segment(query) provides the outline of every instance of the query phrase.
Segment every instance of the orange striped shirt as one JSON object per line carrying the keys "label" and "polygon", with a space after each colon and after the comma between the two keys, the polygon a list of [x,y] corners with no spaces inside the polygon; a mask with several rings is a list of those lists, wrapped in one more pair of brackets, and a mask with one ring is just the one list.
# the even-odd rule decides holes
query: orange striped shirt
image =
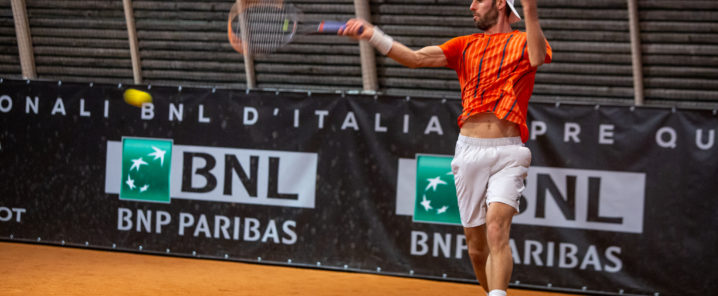
{"label": "orange striped shirt", "polygon": [[[453,38],[440,46],[446,57],[449,67],[456,71],[460,82],[463,111],[458,120],[459,128],[470,117],[476,114],[486,112],[492,112],[500,119],[505,119],[519,125],[522,141],[526,142],[528,138],[528,128],[526,122],[528,103],[533,90],[537,67],[531,67],[528,54],[526,32],[514,31],[509,33],[487,34],[480,33]],[[550,63],[552,58],[552,51],[547,41],[547,51],[545,63]]]}

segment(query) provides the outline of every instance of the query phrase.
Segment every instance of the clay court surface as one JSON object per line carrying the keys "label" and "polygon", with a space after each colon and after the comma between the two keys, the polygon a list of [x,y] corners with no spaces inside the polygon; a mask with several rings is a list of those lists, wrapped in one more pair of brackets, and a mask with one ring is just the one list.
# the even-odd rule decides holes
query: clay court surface
{"label": "clay court surface", "polygon": [[[104,251],[18,243],[0,242],[0,273],[2,277],[0,284],[0,295],[433,295],[480,295],[480,287],[476,285],[377,275],[298,268],[198,259],[194,259]],[[513,296],[529,296],[570,295],[513,289],[508,292]]]}

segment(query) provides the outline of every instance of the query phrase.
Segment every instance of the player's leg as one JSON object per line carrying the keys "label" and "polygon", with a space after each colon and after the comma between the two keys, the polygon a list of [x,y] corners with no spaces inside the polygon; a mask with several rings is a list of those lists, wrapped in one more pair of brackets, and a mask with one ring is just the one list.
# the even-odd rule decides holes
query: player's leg
{"label": "player's leg", "polygon": [[489,205],[488,209],[486,227],[487,243],[489,250],[489,254],[486,269],[488,284],[491,290],[500,290],[505,291],[507,290],[513,268],[513,261],[509,244],[509,239],[511,220],[516,211],[514,207],[500,202],[494,202]]}
{"label": "player's leg", "polygon": [[457,142],[456,151],[452,165],[452,172],[454,176],[457,194],[457,200],[460,212],[461,220],[466,235],[468,251],[477,279],[484,289],[488,290],[486,274],[486,258],[488,254],[488,247],[486,241],[486,229],[485,225],[486,215],[486,188],[489,177],[488,168],[491,160],[483,156],[482,140],[460,136]]}
{"label": "player's leg", "polygon": [[489,253],[486,237],[486,224],[480,226],[468,228],[463,228],[466,236],[468,251],[475,275],[477,280],[487,293],[489,290],[488,282],[486,272],[487,260]]}
{"label": "player's leg", "polygon": [[497,295],[505,295],[513,268],[513,260],[509,243],[511,222],[513,217],[519,210],[519,200],[524,188],[524,183],[531,160],[531,152],[520,144],[520,138],[515,138],[516,145],[503,146],[497,150],[497,161],[487,186],[487,199],[488,207],[486,221],[487,243],[489,247],[489,257],[487,261],[487,277],[491,291],[499,290]]}

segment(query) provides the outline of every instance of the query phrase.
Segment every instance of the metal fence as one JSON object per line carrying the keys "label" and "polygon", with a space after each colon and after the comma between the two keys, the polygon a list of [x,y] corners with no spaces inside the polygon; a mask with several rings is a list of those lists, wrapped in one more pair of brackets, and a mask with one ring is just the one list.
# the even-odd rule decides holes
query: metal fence
{"label": "metal fence", "polygon": [[[121,83],[133,83],[133,72],[123,0],[81,1],[0,0],[0,77],[22,78],[12,2],[26,6],[37,79]],[[545,0],[539,2],[542,27],[554,51],[554,63],[540,67],[537,77],[533,100],[625,104],[635,102],[628,0],[599,0],[587,1]],[[243,57],[232,50],[226,38],[227,15],[234,1],[126,1],[135,17],[141,82],[147,84],[247,88]],[[637,0],[641,71],[646,104],[714,108],[718,103],[718,1],[659,1]],[[333,36],[301,36],[272,56],[256,57],[254,64],[257,88],[321,91],[362,91],[362,71],[358,43],[348,38]],[[399,41],[413,48],[440,44],[453,37],[477,32],[471,20],[468,1],[430,0],[370,0],[371,21]],[[376,54],[378,93],[458,99],[459,87],[455,73],[449,69],[407,69],[386,57]],[[293,0],[293,4],[299,8],[309,20],[345,20],[355,16],[354,0]],[[524,29],[521,21],[515,28]]]}

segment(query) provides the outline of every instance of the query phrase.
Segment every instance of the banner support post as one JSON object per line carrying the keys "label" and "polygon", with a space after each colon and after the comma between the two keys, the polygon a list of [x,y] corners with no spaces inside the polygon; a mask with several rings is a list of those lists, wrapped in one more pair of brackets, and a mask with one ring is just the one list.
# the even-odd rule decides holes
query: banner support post
{"label": "banner support post", "polygon": [[34,53],[27,15],[26,8],[26,4],[25,0],[11,0],[12,9],[15,27],[21,67],[22,75],[24,79],[36,79],[37,76],[34,57]]}
{"label": "banner support post", "polygon": [[[366,92],[374,92],[378,90],[375,52],[372,46],[366,40],[362,40],[359,42],[360,50],[360,55],[362,74],[363,90]],[[354,0],[355,13],[357,18],[369,21],[371,17],[369,8],[369,4],[367,0]]]}
{"label": "banner support post", "polygon": [[638,5],[637,0],[628,0],[628,9],[631,45],[633,74],[634,96],[634,101],[636,106],[642,106],[644,103],[644,89],[643,78],[641,45],[640,32],[640,21],[638,11]]}
{"label": "banner support post", "polygon": [[138,42],[135,23],[134,19],[133,8],[131,0],[123,0],[124,11],[128,33],[133,74],[134,84],[141,84],[142,82],[141,66],[139,53]]}

